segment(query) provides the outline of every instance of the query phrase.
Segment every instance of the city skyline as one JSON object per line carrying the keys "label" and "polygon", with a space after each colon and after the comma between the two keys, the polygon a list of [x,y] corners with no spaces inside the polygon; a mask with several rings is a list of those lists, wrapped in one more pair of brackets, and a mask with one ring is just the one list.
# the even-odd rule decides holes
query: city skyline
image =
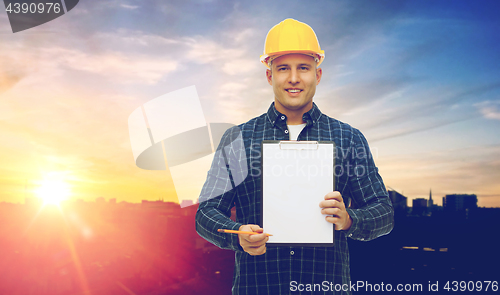
{"label": "city skyline", "polygon": [[500,75],[496,65],[500,64],[500,36],[495,32],[500,22],[496,14],[500,5],[497,1],[484,1],[479,4],[468,1],[349,1],[320,1],[321,9],[312,9],[308,3],[283,1],[270,3],[235,1],[231,6],[220,1],[142,2],[133,0],[121,2],[104,0],[97,3],[81,2],[68,15],[31,29],[13,34],[6,13],[0,13],[0,157],[0,202],[22,203],[27,192],[38,190],[50,182],[58,182],[67,188],[69,198],[91,200],[101,197],[139,203],[142,199],[176,201],[174,186],[168,171],[146,171],[135,166],[129,139],[127,120],[132,111],[156,97],[192,85],[196,86],[207,122],[242,123],[265,112],[273,100],[273,93],[265,78],[265,68],[259,61],[267,31],[288,16],[307,23],[315,30],[326,56],[322,65],[323,75],[314,99],[323,113],[359,128],[367,138],[385,185],[412,199],[426,197],[431,188],[438,204],[446,194],[477,194],[479,207],[500,207],[500,135]]}
{"label": "city skyline", "polygon": [[[120,201],[117,202],[117,198],[107,198],[103,196],[98,196],[93,199],[89,197],[87,198],[76,198],[72,197],[64,198],[55,198],[51,196],[41,196],[36,194],[36,191],[32,190],[26,190],[23,202],[13,203],[16,204],[23,203],[28,205],[28,202],[35,203],[42,205],[48,204],[60,206],[62,203],[73,202],[107,202],[116,204],[117,203],[130,203],[143,204],[149,202],[175,203],[181,205],[181,208],[197,204],[198,200],[183,199],[178,201],[167,198],[167,202],[163,196],[156,199],[143,199],[134,202]],[[387,190],[391,199],[393,202],[394,206],[397,206],[396,201],[392,199],[394,193],[405,199],[405,207],[409,208],[413,207],[409,201],[413,201],[413,205],[418,200],[426,200],[426,206],[433,207],[431,206],[445,207],[444,200],[447,196],[464,195],[474,196],[477,204],[477,194],[467,194],[453,193],[440,196],[432,195],[432,189],[429,190],[428,197],[418,197],[412,198],[405,196],[403,192],[399,192],[389,187]],[[481,208],[500,208],[500,207],[479,206],[475,206]],[[11,202],[4,202],[7,203]]]}
{"label": "city skyline", "polygon": [[[425,209],[424,214],[418,213],[415,215],[422,216],[431,216],[433,212],[438,212],[443,210],[452,211],[464,211],[464,198],[469,200],[466,207],[470,209],[475,209],[479,208],[486,209],[500,209],[499,207],[482,207],[477,205],[477,195],[473,194],[450,194],[446,195],[441,198],[432,197],[432,191],[429,192],[429,199],[425,198],[412,198],[412,202],[408,202],[408,197],[396,191],[389,189],[388,193],[393,205],[396,216],[416,214],[414,210],[421,210],[423,206]],[[116,198],[107,199],[101,196],[93,200],[73,199],[69,198],[58,202],[50,202],[52,199],[48,202],[41,197],[26,197],[24,201],[24,205],[34,206],[42,209],[49,205],[54,205],[60,209],[69,204],[82,204],[89,203],[121,205],[144,205],[148,206],[153,205],[175,205],[179,204],[181,209],[194,205],[198,205],[198,201],[187,200],[183,200],[179,203],[172,201],[166,201],[162,198],[155,200],[142,200],[139,202],[129,202],[125,201],[117,202]],[[445,199],[452,199],[452,206],[445,204]],[[437,199],[442,200],[440,205],[436,204]],[[457,204],[456,198],[463,198]],[[0,204],[11,204],[4,202],[0,202]],[[17,205],[22,205],[18,203]]]}
{"label": "city skyline", "polygon": [[[104,202],[100,197],[96,202],[65,202],[61,208],[51,207],[39,208],[36,203],[27,205],[0,203],[0,216],[5,222],[0,223],[0,246],[0,269],[6,270],[0,278],[0,294],[78,294],[87,292],[98,294],[230,294],[234,264],[234,251],[221,249],[205,240],[196,233],[193,221],[197,206],[182,208],[174,203],[145,201],[141,204]],[[352,282],[362,281],[376,284],[380,282],[393,284],[408,283],[426,286],[428,281],[439,282],[441,289],[447,281],[492,281],[496,292],[499,285],[493,270],[499,261],[494,237],[490,234],[498,224],[500,208],[473,208],[468,211],[452,206],[451,211],[444,210],[436,211],[430,216],[412,213],[400,215],[396,209],[395,219],[398,226],[389,234],[368,242],[349,239]],[[464,232],[475,232],[476,239],[463,239]],[[481,250],[471,256],[470,248],[477,244],[481,245]],[[468,291],[484,291],[485,286],[469,286]],[[233,207],[232,214],[233,219],[236,212]]]}

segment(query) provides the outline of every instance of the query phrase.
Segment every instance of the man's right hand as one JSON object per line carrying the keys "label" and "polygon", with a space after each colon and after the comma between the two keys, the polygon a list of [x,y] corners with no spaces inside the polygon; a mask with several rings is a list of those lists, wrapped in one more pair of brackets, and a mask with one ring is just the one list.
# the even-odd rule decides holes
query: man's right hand
{"label": "man's right hand", "polygon": [[248,234],[238,234],[239,238],[239,242],[244,251],[251,255],[263,255],[266,251],[266,243],[270,238],[265,234],[260,226],[252,224],[247,224],[249,225],[244,225],[240,226],[239,231],[245,231],[258,232],[263,234],[256,234],[252,235]]}

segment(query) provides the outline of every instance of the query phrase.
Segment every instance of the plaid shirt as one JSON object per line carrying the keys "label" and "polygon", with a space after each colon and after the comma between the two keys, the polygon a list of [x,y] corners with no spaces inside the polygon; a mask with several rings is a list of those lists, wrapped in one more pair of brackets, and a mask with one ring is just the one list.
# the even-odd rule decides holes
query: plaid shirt
{"label": "plaid shirt", "polygon": [[[200,202],[196,217],[196,230],[204,238],[219,247],[235,251],[235,267],[232,293],[256,295],[263,294],[350,294],[349,287],[350,279],[347,237],[358,240],[367,241],[389,233],[393,227],[393,208],[382,180],[375,165],[366,140],[359,130],[323,114],[314,103],[312,109],[303,115],[303,119],[307,124],[299,135],[298,140],[307,141],[334,141],[336,145],[335,181],[337,190],[341,193],[352,221],[352,227],[346,231],[335,231],[335,247],[267,247],[266,254],[254,256],[244,252],[238,241],[238,235],[218,233],[217,229],[237,229],[244,224],[259,224],[261,219],[261,205],[260,152],[262,140],[290,140],[286,122],[286,116],[276,110],[273,103],[266,113],[245,123],[226,131],[219,146],[219,151],[215,156],[200,196]],[[236,206],[236,223],[229,218],[232,206]],[[235,138],[239,135],[241,143],[239,147]],[[313,291],[306,292],[308,285]],[[304,289],[299,291],[300,283]]]}

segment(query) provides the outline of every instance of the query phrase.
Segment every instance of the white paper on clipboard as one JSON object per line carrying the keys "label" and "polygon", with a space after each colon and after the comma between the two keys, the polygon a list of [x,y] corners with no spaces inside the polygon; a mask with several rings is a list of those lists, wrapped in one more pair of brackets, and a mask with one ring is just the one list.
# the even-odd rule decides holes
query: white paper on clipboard
{"label": "white paper on clipboard", "polygon": [[334,169],[335,159],[335,142],[299,141],[262,141],[262,226],[266,232],[272,235],[266,245],[271,246],[334,246],[334,225],[326,221],[319,204],[327,193],[334,191],[335,185]]}

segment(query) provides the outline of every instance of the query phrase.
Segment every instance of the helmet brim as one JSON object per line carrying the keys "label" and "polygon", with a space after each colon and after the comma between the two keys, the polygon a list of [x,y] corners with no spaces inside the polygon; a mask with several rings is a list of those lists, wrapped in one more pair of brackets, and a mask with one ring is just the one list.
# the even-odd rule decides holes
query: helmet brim
{"label": "helmet brim", "polygon": [[269,68],[269,62],[281,56],[289,54],[302,54],[310,56],[318,59],[317,66],[319,66],[325,58],[324,52],[322,49],[320,52],[303,50],[294,50],[290,51],[286,51],[276,52],[270,55],[266,54],[261,55],[260,57],[260,61]]}

